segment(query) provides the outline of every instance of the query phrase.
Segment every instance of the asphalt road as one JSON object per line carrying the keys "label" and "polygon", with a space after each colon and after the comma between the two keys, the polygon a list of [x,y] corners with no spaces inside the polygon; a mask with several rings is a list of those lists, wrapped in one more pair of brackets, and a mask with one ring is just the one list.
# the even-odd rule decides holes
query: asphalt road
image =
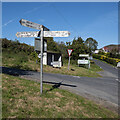
{"label": "asphalt road", "polygon": [[[116,108],[118,104],[118,84],[120,83],[118,79],[118,69],[112,67],[112,66],[97,60],[94,60],[98,66],[99,66],[105,70],[99,73],[104,77],[97,78],[85,77],[74,76],[57,74],[48,73],[44,73],[43,78],[43,82],[46,83],[52,84],[54,85],[58,85],[58,87],[60,87],[64,89],[67,89],[82,96],[94,101],[97,102],[99,101],[99,103],[107,107],[110,106],[108,107]],[[38,72],[28,71],[20,70],[9,68],[3,67],[2,70],[3,73],[10,74],[23,77],[26,78],[36,81],[40,82],[40,73]]]}
{"label": "asphalt road", "polygon": [[98,72],[104,77],[109,77],[118,78],[118,69],[117,68],[112,66],[112,65],[107,64],[104,62],[102,62],[98,60],[93,59],[93,60],[96,64],[97,65],[101,67],[104,71],[105,72]]}

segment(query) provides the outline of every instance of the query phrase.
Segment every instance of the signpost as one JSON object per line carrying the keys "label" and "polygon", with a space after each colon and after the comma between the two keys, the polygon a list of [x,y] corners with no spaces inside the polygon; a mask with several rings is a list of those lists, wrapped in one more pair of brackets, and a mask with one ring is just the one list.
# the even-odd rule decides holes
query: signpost
{"label": "signpost", "polygon": [[[44,36],[42,37],[67,37],[71,34],[67,31],[43,31],[44,35],[43,33]],[[39,37],[40,36],[40,32],[39,31],[36,31],[32,32],[17,32],[16,36],[19,37]]]}
{"label": "signpost", "polygon": [[17,32],[16,35],[18,37],[39,37],[40,36],[39,33],[41,32],[37,31],[33,31],[35,32]]}
{"label": "signpost", "polygon": [[70,34],[68,31],[44,31],[44,37],[68,37]]}
{"label": "signpost", "polygon": [[30,21],[23,19],[22,19],[18,22],[20,22],[20,24],[26,27],[29,27],[35,29],[41,30],[42,27],[44,30],[45,31],[49,31],[49,29],[44,26]]}
{"label": "signpost", "polygon": [[[43,37],[67,37],[71,34],[67,31],[49,31],[49,29],[42,25],[35,23],[32,22],[24,19],[22,19],[18,22],[20,22],[20,24],[26,27],[30,27],[31,28],[40,30],[41,31],[27,32],[17,32],[16,36],[19,37],[40,37],[41,42],[38,42],[39,46],[41,46],[40,49],[41,53],[40,56],[41,54],[40,58],[41,56],[41,60],[40,69],[41,67],[40,78],[41,82],[40,86],[41,90],[40,88],[40,92],[42,95],[43,85],[42,87],[43,73]],[[37,47],[38,49],[39,51],[39,47]]]}
{"label": "signpost", "polygon": [[67,50],[69,57],[68,65],[68,69],[69,71],[70,60],[70,56],[73,50],[74,49],[69,49]]}

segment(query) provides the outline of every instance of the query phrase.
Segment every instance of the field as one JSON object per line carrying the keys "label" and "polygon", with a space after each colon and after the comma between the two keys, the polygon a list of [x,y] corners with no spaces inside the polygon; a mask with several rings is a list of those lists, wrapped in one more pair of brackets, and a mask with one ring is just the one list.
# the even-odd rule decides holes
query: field
{"label": "field", "polygon": [[117,114],[116,114],[111,111],[107,110],[107,109],[95,104],[92,102],[78,95],[69,92],[65,90],[63,90],[47,84],[43,84],[43,93],[44,94],[40,95],[40,84],[36,82],[27,80],[17,77],[5,74],[2,74],[2,117],[5,118],[117,118]]}

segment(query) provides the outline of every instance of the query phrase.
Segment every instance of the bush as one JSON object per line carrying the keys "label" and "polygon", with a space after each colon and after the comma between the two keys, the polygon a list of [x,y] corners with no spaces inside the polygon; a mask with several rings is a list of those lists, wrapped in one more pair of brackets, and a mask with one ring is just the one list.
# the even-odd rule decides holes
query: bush
{"label": "bush", "polygon": [[107,57],[110,56],[108,54],[104,55],[93,54],[93,57],[100,60],[106,61],[106,62],[111,64],[115,66],[117,66],[117,63],[120,62],[120,59]]}
{"label": "bush", "polygon": [[90,64],[95,64],[95,62],[91,60],[90,59]]}
{"label": "bush", "polygon": [[97,59],[100,59],[101,57],[101,55],[93,54],[93,57]]}
{"label": "bush", "polygon": [[6,49],[7,47],[7,50],[12,51],[14,51],[16,53],[20,52],[24,52],[28,54],[28,55],[32,53],[34,51],[34,47],[32,46],[30,46],[24,43],[19,43],[19,41],[17,40],[14,41],[6,39],[7,38],[3,38],[3,39],[0,39],[1,40],[2,40],[2,51],[6,51]]}

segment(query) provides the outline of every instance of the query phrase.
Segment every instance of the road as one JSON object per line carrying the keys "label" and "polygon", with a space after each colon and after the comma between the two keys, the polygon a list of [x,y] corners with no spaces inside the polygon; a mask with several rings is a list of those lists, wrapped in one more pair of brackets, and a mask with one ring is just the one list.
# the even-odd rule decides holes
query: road
{"label": "road", "polygon": [[[65,75],[49,73],[44,73],[43,78],[43,82],[46,83],[58,85],[59,87],[63,88],[87,98],[96,102],[100,104],[105,106],[106,107],[114,110],[117,109],[118,101],[118,83],[120,83],[118,80],[118,69],[113,68],[112,66],[97,60],[94,60],[98,66],[102,67],[104,71],[100,72],[101,75],[103,75],[103,77],[96,78],[88,77],[81,77],[77,76]],[[14,69],[3,67],[3,71],[2,72],[4,73],[16,75],[36,81],[40,82],[40,74],[39,72],[27,71]]]}
{"label": "road", "polygon": [[102,75],[104,77],[109,77],[118,78],[118,69],[117,69],[114,67],[110,65],[105,63],[98,60],[93,59],[93,60],[96,64],[97,65],[101,67],[104,71],[105,72],[99,72],[101,76]]}

